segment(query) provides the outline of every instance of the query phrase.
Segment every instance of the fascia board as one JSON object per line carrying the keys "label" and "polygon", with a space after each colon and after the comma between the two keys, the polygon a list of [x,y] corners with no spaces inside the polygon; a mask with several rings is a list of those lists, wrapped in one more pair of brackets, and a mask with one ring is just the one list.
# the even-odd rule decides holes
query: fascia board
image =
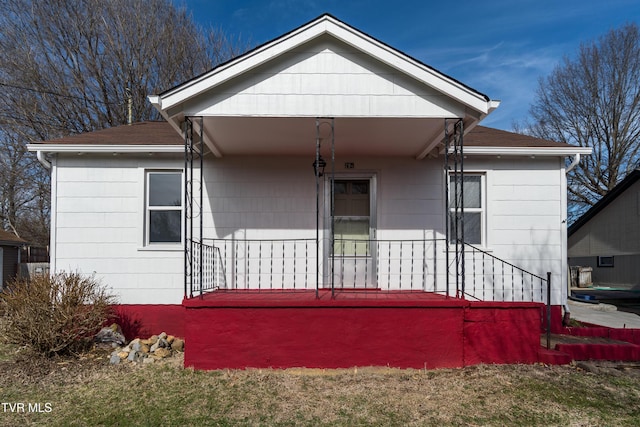
{"label": "fascia board", "polygon": [[49,153],[184,153],[184,145],[116,145],[60,144],[27,144],[28,151],[33,152],[39,151]]}
{"label": "fascia board", "polygon": [[[472,147],[463,146],[463,151],[465,155],[494,155],[517,156],[527,156],[531,155],[540,156],[571,156],[577,154],[590,155],[593,151],[591,147]],[[453,153],[453,148],[451,148],[449,153]]]}

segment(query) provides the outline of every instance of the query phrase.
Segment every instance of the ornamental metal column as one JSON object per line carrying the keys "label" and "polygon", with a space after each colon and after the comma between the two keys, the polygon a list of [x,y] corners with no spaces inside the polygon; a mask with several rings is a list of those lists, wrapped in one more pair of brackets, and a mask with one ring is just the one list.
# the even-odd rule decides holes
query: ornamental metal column
{"label": "ornamental metal column", "polygon": [[454,251],[456,294],[456,298],[464,298],[465,292],[465,267],[464,244],[464,160],[463,133],[463,123],[462,119],[457,119],[452,123],[450,119],[445,119],[445,184],[447,220],[446,225],[446,263],[447,267],[446,288],[447,295],[449,295],[450,287],[450,247],[453,239]]}
{"label": "ornamental metal column", "polygon": [[[202,298],[203,256],[203,217],[202,213],[203,199],[203,160],[204,154],[203,117],[186,117],[183,126],[183,130],[185,138],[184,173],[184,221],[183,225],[184,245],[184,295],[192,298],[194,293],[194,286],[198,286]],[[194,194],[194,159],[197,155],[199,162],[199,186]],[[194,240],[194,218],[199,218],[199,228],[196,242]],[[194,131],[194,123],[197,119],[199,127],[199,134]],[[194,212],[194,201],[197,197],[198,203],[198,212]],[[198,138],[195,143],[193,137]]]}
{"label": "ornamental metal column", "polygon": [[[330,190],[330,215],[331,219],[330,228],[330,232],[329,253],[331,257],[331,266],[330,268],[332,297],[334,297],[334,234],[334,207],[335,173],[335,118],[326,118],[316,117],[316,155],[314,165],[316,185],[316,296],[318,298],[320,282],[320,202],[320,177],[324,175],[321,171],[320,165],[326,165],[326,162],[322,159],[320,151],[321,147],[321,140],[320,129],[322,125],[329,125],[331,134],[331,167]],[[324,253],[328,252],[325,249]]]}

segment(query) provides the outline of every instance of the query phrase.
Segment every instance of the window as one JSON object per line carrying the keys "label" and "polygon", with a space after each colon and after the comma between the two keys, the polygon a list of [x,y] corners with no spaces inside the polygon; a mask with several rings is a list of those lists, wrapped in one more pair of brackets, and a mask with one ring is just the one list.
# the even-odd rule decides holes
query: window
{"label": "window", "polygon": [[614,267],[614,257],[612,256],[598,256],[597,259],[597,266],[600,267]]}
{"label": "window", "polygon": [[154,171],[147,173],[146,212],[146,239],[148,244],[169,243],[180,243],[182,239],[182,173],[174,171]]}
{"label": "window", "polygon": [[[484,205],[483,182],[483,175],[477,174],[465,174],[461,177],[458,177],[458,196],[463,190],[464,204],[463,228],[464,234],[464,240],[466,243],[479,245],[483,244],[484,226]],[[449,201],[450,213],[449,217],[450,225],[451,241],[455,242],[455,200],[453,196],[455,189],[455,183],[456,177],[450,174],[449,181]],[[462,230],[458,230],[459,237],[462,237]]]}

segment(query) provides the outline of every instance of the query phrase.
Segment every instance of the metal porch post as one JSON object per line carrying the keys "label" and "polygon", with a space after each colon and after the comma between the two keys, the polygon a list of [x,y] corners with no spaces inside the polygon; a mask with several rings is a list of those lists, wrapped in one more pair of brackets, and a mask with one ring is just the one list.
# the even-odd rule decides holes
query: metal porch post
{"label": "metal porch post", "polygon": [[[452,230],[455,237],[454,246],[455,250],[456,278],[456,297],[464,298],[465,292],[464,217],[464,161],[463,138],[463,123],[461,119],[454,121],[450,134],[449,127],[449,120],[445,119],[445,165],[446,175],[445,179],[447,219],[446,230],[446,253],[447,275],[446,285],[448,295],[450,288],[450,275],[449,255],[451,235]],[[451,191],[453,192],[453,214],[452,216],[450,203]],[[449,189],[449,180],[453,172],[453,189]],[[453,159],[453,171],[450,164]],[[453,218],[453,224],[450,223]]]}
{"label": "metal porch post", "polygon": [[203,118],[201,115],[199,118],[200,125],[199,146],[199,212],[197,213],[199,217],[199,270],[200,296],[202,298],[204,284],[203,273],[204,262],[203,253],[203,176],[203,168],[204,146],[204,133]]}
{"label": "metal porch post", "polygon": [[320,154],[320,143],[319,124],[319,120],[320,119],[316,118],[316,150],[315,161],[316,169],[314,170],[316,189],[316,292],[316,298],[320,297],[319,296],[320,272],[320,241],[319,234],[320,230],[319,219],[319,169],[318,169]]}
{"label": "metal porch post", "polygon": [[186,117],[184,123],[185,146],[184,169],[184,257],[184,292],[185,296],[193,297],[193,268],[192,245],[192,226],[193,210],[191,192],[192,181],[191,177],[193,164],[193,124],[190,118]]}

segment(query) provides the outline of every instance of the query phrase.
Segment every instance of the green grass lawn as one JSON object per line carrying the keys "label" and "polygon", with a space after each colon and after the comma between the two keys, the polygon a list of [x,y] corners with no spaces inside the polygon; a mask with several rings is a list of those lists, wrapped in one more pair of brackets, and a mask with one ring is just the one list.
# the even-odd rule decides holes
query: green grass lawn
{"label": "green grass lawn", "polygon": [[[640,367],[632,365],[584,365],[585,370],[575,366],[555,367],[531,365],[482,366],[428,371],[375,368],[331,370],[308,369],[224,371],[205,372],[181,368],[181,357],[151,365],[108,365],[108,353],[92,352],[77,358],[43,360],[27,357],[7,347],[0,354],[0,395],[3,403],[25,403],[25,412],[11,412],[9,406],[0,407],[0,425],[88,426],[93,425],[118,426],[141,425],[159,426],[234,425],[345,425],[435,425],[640,425]],[[29,412],[28,403],[39,404],[40,412]]]}

